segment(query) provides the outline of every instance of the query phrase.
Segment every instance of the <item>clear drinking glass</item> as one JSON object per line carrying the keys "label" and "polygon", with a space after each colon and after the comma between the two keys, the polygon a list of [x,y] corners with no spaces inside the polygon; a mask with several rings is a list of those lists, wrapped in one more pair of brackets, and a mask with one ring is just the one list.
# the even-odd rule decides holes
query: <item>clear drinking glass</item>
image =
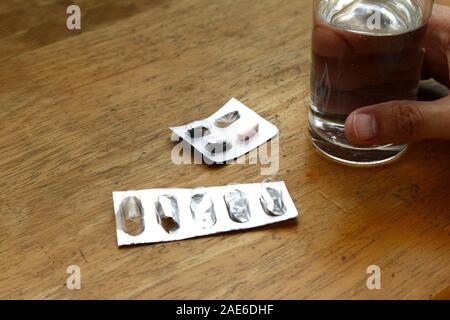
{"label": "clear drinking glass", "polygon": [[310,132],[313,145],[322,153],[328,157],[342,163],[360,166],[378,165],[394,160],[406,150],[407,145],[389,145],[364,148],[351,145],[344,136],[344,124],[348,115],[357,108],[392,100],[416,100],[425,50],[424,41],[433,4],[433,0],[314,0],[314,27],[312,37],[311,100],[309,116]]}

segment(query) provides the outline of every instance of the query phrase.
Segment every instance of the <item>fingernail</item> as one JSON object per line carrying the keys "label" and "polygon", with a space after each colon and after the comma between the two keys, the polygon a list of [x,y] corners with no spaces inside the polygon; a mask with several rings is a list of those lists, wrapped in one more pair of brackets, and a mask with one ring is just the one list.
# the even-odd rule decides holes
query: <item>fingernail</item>
{"label": "fingernail", "polygon": [[355,114],[353,121],[353,127],[358,140],[363,141],[367,141],[372,139],[376,137],[377,131],[377,127],[376,120],[374,116],[370,114]]}

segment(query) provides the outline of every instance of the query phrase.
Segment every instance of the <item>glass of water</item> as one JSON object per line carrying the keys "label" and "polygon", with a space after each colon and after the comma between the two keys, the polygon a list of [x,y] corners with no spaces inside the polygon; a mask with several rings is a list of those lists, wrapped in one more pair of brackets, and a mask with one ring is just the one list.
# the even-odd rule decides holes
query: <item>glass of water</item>
{"label": "glass of water", "polygon": [[311,99],[309,116],[310,132],[313,145],[325,156],[342,163],[359,166],[370,166],[382,164],[395,160],[406,150],[407,145],[391,145],[364,147],[352,146],[345,137],[344,124],[347,117],[351,112],[361,107],[393,100],[416,100],[425,51],[424,44],[427,27],[433,4],[433,0],[314,0],[314,27],[312,37]]}

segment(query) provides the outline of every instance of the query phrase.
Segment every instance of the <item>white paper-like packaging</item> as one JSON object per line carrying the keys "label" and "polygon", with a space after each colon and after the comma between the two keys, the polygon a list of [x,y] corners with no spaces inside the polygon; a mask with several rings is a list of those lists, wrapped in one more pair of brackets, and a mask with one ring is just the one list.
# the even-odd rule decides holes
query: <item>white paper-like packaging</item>
{"label": "white paper-like packaging", "polygon": [[278,128],[260,116],[235,98],[231,98],[226,104],[210,117],[181,126],[170,128],[171,130],[201,153],[213,163],[223,163],[241,156],[260,146],[278,134]]}
{"label": "white paper-like packaging", "polygon": [[248,229],[292,219],[298,216],[298,212],[291,198],[284,182],[263,182],[265,183],[244,184],[192,189],[152,189],[132,191],[113,192],[113,199],[116,221],[118,246],[148,243],[167,242],[237,230]]}

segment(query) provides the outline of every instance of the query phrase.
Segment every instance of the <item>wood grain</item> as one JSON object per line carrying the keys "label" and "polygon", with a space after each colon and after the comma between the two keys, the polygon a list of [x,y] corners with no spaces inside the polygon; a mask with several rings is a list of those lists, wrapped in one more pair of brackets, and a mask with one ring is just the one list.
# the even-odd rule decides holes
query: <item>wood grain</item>
{"label": "wood grain", "polygon": [[[82,31],[69,31],[65,28],[66,8],[72,1],[34,0],[2,0],[0,7],[0,298],[63,299],[118,298],[209,298],[265,298],[411,299],[448,298],[450,282],[450,143],[437,141],[414,143],[401,161],[386,167],[363,170],[340,166],[322,158],[313,150],[308,140],[307,125],[311,18],[311,1],[266,0],[217,0],[77,1],[83,12]],[[118,190],[164,187],[191,187],[262,181],[261,165],[233,165],[211,168],[204,165],[173,165],[170,156],[174,143],[170,141],[169,126],[209,116],[232,96],[238,98],[280,128],[280,165],[276,178],[285,181],[302,215],[298,221],[254,230],[171,243],[123,248],[117,248],[111,191]],[[67,290],[66,285],[66,267],[74,264],[81,267],[82,290]],[[377,264],[382,269],[382,290],[367,290],[367,266]]]}

